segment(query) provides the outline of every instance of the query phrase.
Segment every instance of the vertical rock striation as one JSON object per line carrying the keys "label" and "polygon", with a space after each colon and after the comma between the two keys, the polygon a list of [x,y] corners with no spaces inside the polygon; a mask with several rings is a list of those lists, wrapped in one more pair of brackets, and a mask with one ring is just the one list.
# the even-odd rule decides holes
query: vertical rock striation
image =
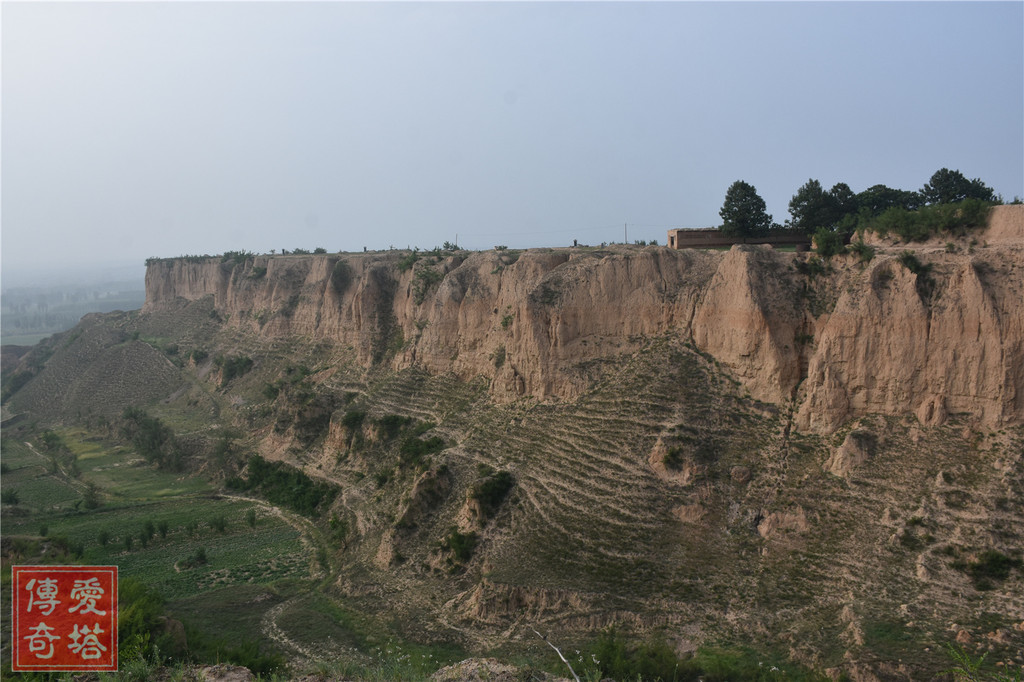
{"label": "vertical rock striation", "polygon": [[727,252],[659,248],[557,249],[421,254],[415,262],[404,252],[340,255],[253,257],[242,263],[184,259],[155,260],[147,269],[145,312],[211,296],[216,311],[229,323],[272,337],[302,335],[352,346],[365,366],[386,361],[396,369],[416,365],[436,373],[488,377],[494,398],[505,401],[522,396],[571,399],[587,389],[593,364],[634,352],[657,336],[672,335],[690,342],[728,369],[756,399],[779,404],[797,400],[796,426],[829,433],[847,420],[869,413],[914,414],[924,423],[940,423],[951,413],[967,413],[986,428],[1024,421],[1024,206],[994,208],[988,229],[971,246],[965,238],[950,246],[930,242],[912,246],[915,261],[925,266],[915,273],[898,257],[908,246],[879,243],[877,256],[865,266],[851,256],[834,258],[825,273],[808,274],[806,255],[778,252],[766,246],[737,246]]}

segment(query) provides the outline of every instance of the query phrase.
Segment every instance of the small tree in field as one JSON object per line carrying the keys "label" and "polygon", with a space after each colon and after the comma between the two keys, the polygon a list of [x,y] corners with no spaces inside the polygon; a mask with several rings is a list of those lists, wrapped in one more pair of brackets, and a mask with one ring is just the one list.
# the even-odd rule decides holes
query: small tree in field
{"label": "small tree in field", "polygon": [[767,214],[765,201],[758,195],[754,186],[739,180],[731,185],[727,191],[720,215],[723,220],[721,231],[728,235],[744,237],[764,235],[772,228],[772,216]]}
{"label": "small tree in field", "polygon": [[102,500],[100,490],[97,484],[89,480],[86,484],[86,489],[83,495],[83,501],[86,509],[95,509],[102,505]]}

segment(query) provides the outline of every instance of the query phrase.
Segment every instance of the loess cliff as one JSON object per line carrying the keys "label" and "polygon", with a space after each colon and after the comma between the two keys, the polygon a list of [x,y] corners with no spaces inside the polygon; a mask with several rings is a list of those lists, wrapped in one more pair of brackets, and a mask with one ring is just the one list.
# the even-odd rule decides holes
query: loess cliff
{"label": "loess cliff", "polygon": [[1020,205],[995,207],[988,228],[970,241],[914,244],[910,261],[903,254],[909,246],[875,239],[876,255],[865,264],[852,254],[831,259],[822,269],[805,254],[778,252],[767,246],[737,246],[728,251],[672,250],[664,247],[435,253],[389,252],[357,255],[259,256],[243,261],[167,259],[148,266],[144,313],[206,298],[228,324],[270,339],[298,336],[350,345],[366,367],[384,360],[393,370],[416,366],[433,373],[453,372],[461,378],[487,377],[493,398],[576,398],[588,387],[588,366],[638,350],[653,337],[679,338],[714,358],[759,401],[796,406],[795,426],[828,434],[849,420],[869,414],[915,415],[926,425],[942,424],[949,414],[969,414],[977,425],[992,429],[1024,420],[1024,214]]}

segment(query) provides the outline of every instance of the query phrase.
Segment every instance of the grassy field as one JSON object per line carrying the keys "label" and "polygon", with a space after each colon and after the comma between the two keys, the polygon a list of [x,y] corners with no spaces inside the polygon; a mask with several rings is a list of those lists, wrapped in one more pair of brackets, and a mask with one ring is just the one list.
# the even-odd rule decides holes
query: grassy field
{"label": "grassy field", "polygon": [[[118,565],[122,576],[136,578],[156,589],[168,599],[194,595],[226,584],[271,582],[284,577],[309,576],[309,558],[299,539],[300,533],[280,517],[259,513],[254,529],[246,523],[245,514],[254,505],[250,502],[186,496],[154,502],[100,508],[90,512],[38,515],[5,521],[5,535],[36,535],[44,524],[50,537],[65,537],[84,546],[83,561],[91,564]],[[204,565],[183,571],[175,565],[194,555],[202,547],[209,561]],[[147,521],[157,527],[162,522],[167,524],[166,538],[158,532],[142,547],[140,537]],[[214,529],[209,522],[222,516],[228,524],[223,532]],[[126,538],[131,538],[131,549],[126,548]],[[106,534],[106,544],[101,544],[101,534]]]}

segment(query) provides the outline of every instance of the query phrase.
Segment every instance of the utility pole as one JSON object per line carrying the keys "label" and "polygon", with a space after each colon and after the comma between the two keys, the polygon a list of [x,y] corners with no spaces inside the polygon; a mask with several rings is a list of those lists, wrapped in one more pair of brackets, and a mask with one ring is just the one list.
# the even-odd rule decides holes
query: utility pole
{"label": "utility pole", "polygon": [[624,244],[628,244],[627,223],[624,223]]}

